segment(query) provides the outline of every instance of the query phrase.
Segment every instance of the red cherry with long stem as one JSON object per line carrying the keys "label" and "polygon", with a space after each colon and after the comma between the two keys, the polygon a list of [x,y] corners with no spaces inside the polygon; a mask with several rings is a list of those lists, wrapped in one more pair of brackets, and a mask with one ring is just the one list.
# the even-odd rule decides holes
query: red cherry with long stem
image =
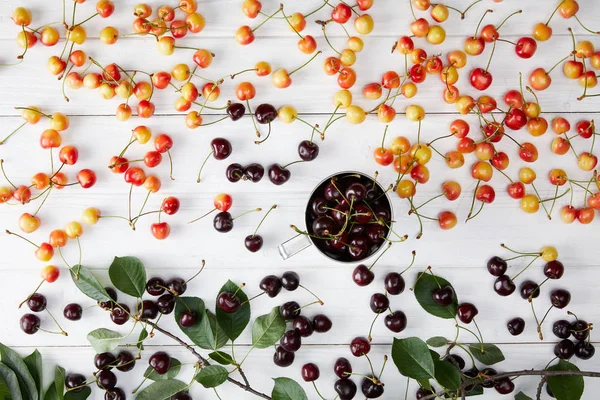
{"label": "red cherry with long stem", "polygon": [[498,26],[494,26],[493,24],[489,24],[483,27],[481,31],[481,37],[485,42],[490,43],[494,41],[500,37],[498,31],[507,21],[509,19],[514,15],[522,13],[522,9],[514,12],[505,18]]}
{"label": "red cherry with long stem", "polygon": [[263,239],[261,235],[257,235],[258,230],[264,221],[271,211],[278,207],[274,204],[266,213],[261,220],[258,225],[253,234],[246,236],[244,243],[247,249],[252,252],[256,252],[261,249],[263,244]]}
{"label": "red cherry with long stem", "polygon": [[227,212],[231,207],[232,203],[232,199],[230,195],[225,193],[222,193],[215,196],[214,203],[214,208],[208,212],[197,218],[188,222],[190,224],[195,222],[209,215],[215,211],[218,210],[222,212]]}
{"label": "red cherry with long stem", "polygon": [[465,39],[464,49],[466,53],[473,56],[480,55],[483,51],[485,47],[485,42],[482,37],[477,37],[477,33],[479,32],[479,29],[483,20],[488,13],[492,12],[494,10],[488,9],[483,15],[480,19],[476,28],[474,35],[470,36]]}
{"label": "red cherry with long stem", "polygon": [[557,66],[571,56],[573,54],[570,54],[560,60],[550,69],[546,71],[544,68],[537,68],[532,71],[529,77],[529,82],[532,87],[536,90],[543,90],[547,89],[550,85],[552,81],[550,74]]}
{"label": "red cherry with long stem", "polygon": [[485,70],[481,68],[477,68],[472,71],[470,75],[470,81],[472,86],[477,89],[482,91],[487,89],[492,83],[493,79],[492,75],[489,71],[490,64],[495,51],[496,41],[494,41],[492,51]]}

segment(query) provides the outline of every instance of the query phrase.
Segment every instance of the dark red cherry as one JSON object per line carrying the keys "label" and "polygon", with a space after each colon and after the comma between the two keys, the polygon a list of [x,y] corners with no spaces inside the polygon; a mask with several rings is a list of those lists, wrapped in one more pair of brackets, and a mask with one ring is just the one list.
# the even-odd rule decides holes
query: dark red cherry
{"label": "dark red cherry", "polygon": [[163,375],[169,370],[171,363],[171,358],[166,352],[160,351],[155,353],[151,356],[149,360],[149,364],[159,375]]}
{"label": "dark red cherry", "polygon": [[73,321],[77,321],[81,319],[83,310],[81,306],[80,305],[75,303],[71,303],[64,307],[63,314],[65,318],[70,320]]}
{"label": "dark red cherry", "polygon": [[509,394],[514,391],[515,386],[513,382],[508,378],[503,378],[499,380],[498,380],[495,385],[494,387],[499,394]]}
{"label": "dark red cherry", "polygon": [[283,336],[281,337],[280,342],[280,346],[285,350],[291,352],[295,352],[300,349],[302,340],[301,339],[301,335],[295,330],[290,330],[285,332]]}
{"label": "dark red cherry", "polygon": [[105,310],[108,310],[113,308],[118,297],[117,293],[113,288],[109,287],[104,287],[105,290],[111,300],[112,301],[104,302],[98,302],[99,307]]}
{"label": "dark red cherry", "polygon": [[279,164],[273,164],[269,166],[268,172],[268,176],[271,182],[276,185],[281,185],[287,182],[290,178],[291,173],[289,169],[283,167]]}
{"label": "dark red cherry", "polygon": [[432,290],[432,299],[438,304],[442,306],[447,306],[451,304],[454,300],[454,291],[452,287],[448,285]]}
{"label": "dark red cherry", "polygon": [[252,234],[245,237],[244,243],[245,247],[251,252],[255,252],[259,251],[262,247],[263,243],[263,237],[257,234]]}
{"label": "dark red cherry", "polygon": [[263,103],[256,107],[255,112],[256,121],[260,124],[268,124],[275,120],[278,114],[276,108],[270,104]]}
{"label": "dark red cherry", "polygon": [[159,296],[164,293],[166,286],[166,285],[165,281],[161,278],[157,277],[153,277],[148,280],[146,286],[146,292],[152,296]]}
{"label": "dark red cherry", "polygon": [[222,138],[216,138],[211,141],[211,145],[213,152],[213,157],[218,160],[223,160],[229,157],[232,151],[232,147],[230,142],[226,139]]}
{"label": "dark red cherry", "polygon": [[389,307],[389,300],[387,296],[382,293],[376,293],[371,296],[370,303],[370,307],[373,312],[378,314],[383,312],[387,310]]}
{"label": "dark red cherry", "polygon": [[131,353],[127,351],[121,351],[117,356],[118,363],[117,364],[116,369],[122,372],[127,372],[132,370],[135,366],[135,359],[132,353]]}
{"label": "dark red cherry", "polygon": [[349,242],[350,247],[348,249],[348,253],[351,258],[355,260],[359,260],[365,258],[368,254],[369,250],[369,246],[367,242],[366,237],[358,235],[359,236],[354,236],[350,237]]}
{"label": "dark red cherry", "polygon": [[104,396],[104,400],[126,400],[126,395],[124,391],[120,388],[112,388],[114,389],[105,392]]}
{"label": "dark red cherry", "polygon": [[361,337],[356,337],[351,341],[350,346],[350,350],[352,354],[356,357],[360,357],[369,353],[371,348],[370,343],[367,338]]}
{"label": "dark red cherry", "polygon": [[178,296],[184,294],[187,289],[187,282],[181,278],[173,278],[167,282],[167,287],[171,293]]}
{"label": "dark red cherry", "polygon": [[374,274],[365,264],[359,264],[354,270],[352,274],[352,278],[355,283],[359,286],[366,286],[370,284],[374,279]]}
{"label": "dark red cherry", "polygon": [[289,291],[295,291],[299,286],[300,285],[299,278],[298,274],[292,271],[288,271],[284,273],[283,272],[281,279],[281,283],[284,289],[288,290]]}
{"label": "dark red cherry", "polygon": [[234,183],[239,181],[240,180],[241,180],[243,176],[244,178],[245,172],[244,168],[239,163],[234,163],[229,165],[226,169],[226,176],[227,180]]}
{"label": "dark red cherry", "polygon": [[157,307],[160,313],[169,315],[174,309],[175,305],[175,296],[174,296],[170,293],[166,293],[162,295],[157,299]]}
{"label": "dark red cherry", "polygon": [[571,334],[571,325],[568,321],[564,320],[559,320],[555,322],[554,322],[552,331],[555,336],[562,339],[568,339]]}
{"label": "dark red cherry", "polygon": [[196,324],[197,320],[197,316],[194,312],[190,311],[185,311],[181,313],[179,320],[179,324],[183,327],[188,328]]}
{"label": "dark red cherry", "polygon": [[233,294],[235,293],[229,292],[221,292],[217,298],[217,305],[220,309],[226,313],[232,313],[236,311],[239,307],[241,303],[238,297]]}
{"label": "dark red cherry", "polygon": [[564,272],[564,265],[559,261],[555,260],[547,263],[544,267],[544,275],[549,278],[552,279],[559,279],[563,276]]}
{"label": "dark red cherry", "polygon": [[261,281],[259,285],[260,289],[267,293],[268,296],[272,298],[276,297],[281,291],[282,287],[282,282],[280,278],[274,275],[269,275],[264,277]]}
{"label": "dark red cherry", "polygon": [[229,212],[223,211],[225,212],[220,212],[216,214],[213,220],[213,226],[215,230],[222,233],[226,233],[232,230],[234,225],[233,218]]}
{"label": "dark red cherry", "polygon": [[391,272],[386,275],[384,282],[385,288],[388,293],[392,295],[399,295],[404,291],[405,287],[405,281],[401,274],[395,272]]}
{"label": "dark red cherry", "polygon": [[554,352],[555,356],[561,359],[569,359],[574,355],[575,351],[575,346],[572,341],[568,339],[564,339],[557,343],[554,348]]}
{"label": "dark red cherry", "polygon": [[140,313],[140,319],[144,321],[150,319],[155,319],[158,315],[159,311],[157,305],[154,301],[150,300],[144,300],[138,307],[138,313]]}
{"label": "dark red cherry", "polygon": [[569,304],[571,299],[571,295],[569,291],[562,289],[556,289],[551,292],[550,297],[552,306],[560,309],[565,308]]}
{"label": "dark red cherry", "polygon": [[319,369],[317,365],[313,363],[308,363],[304,365],[303,364],[301,371],[301,375],[304,381],[308,382],[312,382],[318,379],[320,375],[320,373]]}
{"label": "dark red cherry", "polygon": [[590,330],[590,324],[583,320],[576,320],[570,327],[570,332],[575,339],[578,340],[584,340],[588,338]]}
{"label": "dark red cherry", "polygon": [[499,276],[504,275],[506,271],[508,266],[506,261],[505,261],[501,258],[497,256],[494,256],[488,260],[487,267],[488,270],[491,275],[495,276]]}
{"label": "dark red cherry", "polygon": [[27,305],[31,311],[35,312],[39,312],[43,311],[46,307],[47,303],[45,296],[37,292],[33,294],[27,299]]}
{"label": "dark red cherry", "polygon": [[349,235],[354,236],[363,236],[366,234],[366,230],[367,226],[365,225],[357,224],[353,224],[355,225],[351,225],[349,230],[348,231]]}
{"label": "dark red cherry", "polygon": [[326,315],[322,314],[319,314],[313,317],[313,323],[314,331],[318,333],[324,333],[329,331],[332,327],[332,321]]}
{"label": "dark red cherry", "polygon": [[227,108],[227,113],[232,121],[236,121],[240,119],[244,116],[246,110],[244,104],[240,103],[231,103]]}
{"label": "dark red cherry", "polygon": [[96,354],[94,358],[94,364],[97,369],[100,370],[106,369],[109,370],[117,364],[117,357],[108,351],[104,353]]}
{"label": "dark red cherry", "polygon": [[515,291],[516,287],[513,281],[506,275],[500,275],[494,283],[494,289],[499,295],[504,296],[509,296]]}
{"label": "dark red cherry", "polygon": [[398,333],[402,331],[406,328],[407,324],[407,319],[405,314],[401,311],[395,311],[389,314],[384,318],[384,322],[386,327],[393,332]]}
{"label": "dark red cherry", "polygon": [[332,217],[324,215],[315,219],[312,224],[312,232],[316,235],[322,237],[327,237],[331,235],[337,234],[336,223]]}
{"label": "dark red cherry", "polygon": [[578,342],[575,346],[575,356],[579,358],[584,360],[588,360],[592,358],[595,354],[595,348],[593,344],[587,341],[583,340]]}
{"label": "dark red cherry", "polygon": [[338,395],[340,400],[352,400],[355,396],[357,392],[357,387],[355,383],[350,379],[338,379],[334,385],[334,389]]}
{"label": "dark red cherry", "polygon": [[314,328],[312,323],[307,317],[303,316],[299,316],[293,320],[293,328],[303,337],[307,337],[311,336],[314,331]]}
{"label": "dark red cherry", "polygon": [[323,215],[328,213],[329,212],[328,208],[327,210],[328,204],[324,197],[317,197],[311,201],[310,205],[311,209],[315,216],[316,215]]}
{"label": "dark red cherry", "polygon": [[367,189],[363,184],[358,182],[354,182],[349,185],[348,186],[345,191],[345,196],[348,201],[352,201],[356,204],[364,200],[366,195]]}
{"label": "dark red cherry", "polygon": [[325,187],[323,191],[324,198],[328,201],[338,201],[342,200],[342,195],[338,189],[337,187],[337,183],[330,181]]}
{"label": "dark red cherry", "polygon": [[118,325],[123,325],[128,321],[129,317],[130,310],[128,306],[124,304],[117,304],[111,309],[110,317],[113,322]]}
{"label": "dark red cherry", "polygon": [[255,183],[259,182],[263,177],[264,175],[264,167],[260,164],[256,163],[252,163],[250,164],[244,168],[243,173],[246,178],[252,182]]}
{"label": "dark red cherry", "polygon": [[[378,398],[382,396],[384,392],[384,388],[383,384],[376,379],[371,376],[363,378],[361,385],[361,390],[363,394],[367,399]],[[378,383],[373,382],[374,378]]]}
{"label": "dark red cherry", "polygon": [[107,370],[101,370],[96,374],[96,378],[97,386],[104,390],[111,390],[116,387],[117,382],[117,378],[115,374],[111,371]]}
{"label": "dark red cherry", "polygon": [[478,309],[471,303],[463,303],[458,306],[457,313],[458,319],[462,322],[466,324],[469,324],[478,313]]}
{"label": "dark red cherry", "polygon": [[301,159],[305,161],[313,161],[318,157],[319,153],[319,146],[315,143],[309,140],[304,140],[299,143],[298,148],[298,154]]}
{"label": "dark red cherry", "polygon": [[81,374],[76,373],[66,374],[65,381],[65,387],[71,391],[76,392],[81,392],[85,386],[86,377]]}
{"label": "dark red cherry", "polygon": [[524,330],[525,326],[525,321],[521,318],[519,316],[508,321],[507,326],[508,331],[511,335],[516,336],[520,335]]}
{"label": "dark red cherry", "polygon": [[334,365],[334,372],[339,378],[346,379],[350,377],[352,372],[352,367],[350,362],[347,358],[343,357],[339,357],[336,361]]}
{"label": "dark red cherry", "polygon": [[287,302],[280,306],[280,311],[285,320],[293,320],[300,315],[301,311],[300,306],[298,303],[294,301],[289,301],[291,302]]}
{"label": "dark red cherry", "polygon": [[276,350],[273,357],[274,364],[280,367],[286,367],[290,366],[293,362],[295,358],[295,354],[293,352],[289,352],[285,350],[280,346],[277,346]]}
{"label": "dark red cherry", "polygon": [[33,314],[26,314],[21,317],[20,322],[20,326],[23,331],[27,334],[31,335],[37,333],[40,327],[40,318]]}
{"label": "dark red cherry", "polygon": [[538,297],[540,293],[540,289],[538,284],[532,281],[528,280],[524,282],[523,282],[520,287],[520,294],[523,299],[536,298]]}

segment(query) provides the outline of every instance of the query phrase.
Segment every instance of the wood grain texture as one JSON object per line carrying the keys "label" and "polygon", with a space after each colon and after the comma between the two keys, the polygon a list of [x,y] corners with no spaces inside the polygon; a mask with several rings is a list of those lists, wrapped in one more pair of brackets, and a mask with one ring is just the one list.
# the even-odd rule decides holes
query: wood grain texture
{"label": "wood grain texture", "polygon": [[[436,273],[453,283],[461,300],[474,302],[480,310],[477,320],[486,341],[500,343],[507,359],[497,369],[543,368],[553,356],[552,321],[566,317],[566,310],[553,310],[543,330],[547,340],[538,340],[530,308],[518,295],[502,299],[491,291],[493,280],[484,267],[491,255],[507,256],[499,245],[502,241],[518,249],[533,250],[550,243],[558,247],[567,272],[562,280],[545,284],[542,296],[534,302],[538,315],[546,311],[550,288],[569,288],[574,296],[568,309],[592,323],[600,318],[596,296],[600,254],[597,225],[563,225],[556,209],[550,222],[542,212],[527,216],[505,192],[507,180],[497,172],[491,182],[497,193],[496,201],[476,219],[464,225],[475,183],[469,173],[475,157],[467,154],[464,168],[451,171],[435,153],[429,165],[431,182],[418,188],[417,204],[439,193],[441,183],[452,178],[462,185],[463,195],[456,203],[440,199],[423,208],[424,215],[435,216],[440,210],[453,210],[462,222],[451,232],[440,231],[435,222],[425,222],[423,239],[417,240],[418,220],[407,215],[408,203],[392,193],[396,232],[410,235],[408,242],[394,244],[375,268],[376,282],[367,288],[358,288],[351,280],[352,266],[327,261],[313,247],[283,263],[275,246],[293,235],[290,224],[302,225],[306,199],[314,187],[326,176],[342,170],[379,171],[379,181],[386,185],[396,180],[394,169],[377,166],[372,159],[373,150],[379,145],[384,126],[372,115],[360,127],[341,120],[329,129],[317,161],[294,165],[290,182],[278,188],[268,181],[228,183],[223,174],[229,162],[285,163],[297,159],[296,143],[310,136],[310,128],[299,122],[287,125],[275,120],[271,139],[257,147],[250,118],[189,130],[172,106],[178,95],[169,89],[155,93],[156,116],[149,120],[134,117],[123,124],[112,116],[121,99],[106,101],[88,90],[68,91],[69,103],[61,95],[61,84],[45,70],[48,57],[60,52],[60,45],[49,49],[38,43],[18,67],[0,69],[0,135],[22,123],[14,107],[35,104],[50,112],[59,111],[71,115],[71,127],[63,135],[63,143],[76,145],[81,156],[76,168],[64,168],[71,182],[80,168],[94,168],[99,182],[88,191],[77,187],[54,190],[40,214],[43,226],[29,237],[36,242],[45,241],[49,232],[79,218],[86,207],[98,207],[104,215],[126,215],[128,185],[106,168],[112,155],[118,154],[129,138],[131,129],[141,124],[174,137],[174,181],[169,181],[167,162],[150,171],[162,179],[161,193],[150,196],[147,210],[156,209],[166,195],[175,195],[183,201],[180,213],[167,219],[173,228],[169,241],[155,241],[148,230],[153,217],[141,220],[135,233],[121,220],[104,219],[94,226],[83,226],[83,263],[93,269],[103,283],[109,284],[106,270],[114,256],[135,255],[144,261],[150,275],[191,277],[205,258],[206,269],[190,286],[188,294],[203,297],[212,308],[218,287],[228,279],[247,283],[246,293],[256,295],[261,277],[296,269],[305,285],[315,291],[326,304],[305,310],[308,316],[324,311],[335,322],[331,333],[309,337],[290,368],[280,369],[271,364],[272,350],[254,351],[244,365],[249,379],[260,391],[271,392],[270,377],[285,376],[300,380],[300,365],[314,361],[322,369],[318,387],[326,398],[334,398],[332,365],[337,356],[351,357],[346,344],[356,335],[366,335],[374,315],[367,306],[372,292],[383,291],[383,278],[388,271],[399,271],[409,263],[411,250],[417,250],[417,263],[407,275],[407,291],[391,299],[391,308],[405,311],[410,325],[400,336],[454,335],[454,322],[434,318],[421,310],[409,288],[418,273],[430,264]],[[75,289],[63,268],[61,280],[40,290],[48,297],[50,310],[59,317],[70,337],[39,334],[27,337],[19,330],[18,320],[25,311],[15,306],[37,284],[40,263],[34,258],[32,245],[0,233],[0,281],[4,283],[0,296],[5,321],[0,326],[0,340],[26,354],[38,346],[44,355],[46,382],[50,382],[53,366],[57,363],[74,372],[93,373],[93,351],[84,337],[93,326],[115,327],[97,306],[85,311],[85,320],[69,323],[60,315],[66,303],[94,304]],[[217,55],[212,66],[200,74],[214,80],[266,60],[275,68],[292,69],[309,59],[296,49],[297,36],[279,21],[264,25],[252,46],[239,46],[232,37],[240,24],[256,25],[260,19],[248,21],[239,10],[239,0],[197,1],[208,23],[203,33],[180,40],[181,45],[208,48]],[[218,105],[234,97],[235,84],[247,79],[255,84],[258,94],[252,104],[294,105],[305,120],[324,126],[334,108],[332,100],[338,84],[322,72],[323,57],[333,54],[313,20],[327,18],[325,10],[310,18],[306,32],[316,37],[323,56],[295,76],[289,89],[274,89],[270,79],[249,74],[224,82]],[[361,98],[363,84],[379,80],[385,70],[405,71],[403,56],[389,51],[399,36],[406,34],[412,17],[406,0],[378,0],[370,12],[376,25],[355,65],[359,80],[352,90],[356,103],[369,110],[378,104]],[[107,20],[93,19],[87,26],[89,39],[82,48],[104,65],[114,61],[127,68],[169,72],[175,63],[191,63],[191,50],[179,50],[169,58],[157,53],[153,38],[126,37],[109,48],[97,39],[99,30],[109,24],[128,34],[132,18],[129,11],[138,0],[118,1],[116,13]],[[415,41],[432,55],[461,47],[465,37],[474,31],[480,15],[489,7],[495,10],[484,22],[497,23],[516,8],[524,9],[501,29],[502,36],[512,41],[530,33],[535,22],[547,20],[554,5],[508,0],[498,4],[486,0],[473,8],[463,22],[455,13],[444,26],[449,38],[440,46],[430,46],[422,38]],[[535,67],[549,67],[572,50],[566,27],[572,27],[579,38],[599,42],[571,20],[553,19],[554,37],[539,45],[535,58],[520,60],[508,43],[499,43],[493,63],[494,83],[486,93],[500,100],[507,89],[518,88],[520,70],[526,78]],[[429,76],[414,99],[399,99],[395,104],[399,114],[388,131],[387,142],[399,134],[416,141],[418,125],[405,119],[403,111],[408,104],[421,104],[427,112],[422,128],[423,142],[447,134],[450,121],[458,117],[455,107],[440,100],[443,87],[438,76]],[[48,170],[48,152],[38,147],[38,138],[48,121],[24,129],[0,147],[0,158],[13,182],[27,184],[34,173]],[[279,205],[260,230],[266,242],[263,251],[253,255],[243,248],[243,238],[252,232],[262,215],[256,213],[236,220],[234,231],[224,235],[214,231],[210,218],[188,226],[187,222],[210,209],[215,194],[228,191],[234,198],[232,214],[237,215],[251,208]],[[573,124],[582,119],[599,118],[599,98],[576,101],[584,88],[565,78],[559,68],[552,73],[553,85],[539,96],[545,119],[565,114]],[[552,168],[564,168],[575,180],[590,177],[577,168],[572,153],[561,157],[550,153],[553,132],[534,139],[524,130],[514,133],[516,140],[533,142],[540,150],[536,186],[544,198],[555,193],[546,176]],[[191,356],[159,333],[149,343],[134,373],[119,376],[119,387],[134,389],[151,353],[162,348],[185,363],[193,363]],[[19,29],[10,20],[10,13],[24,1],[6,0],[0,3],[0,62],[11,62],[20,51],[13,40]],[[226,137],[233,143],[234,153],[227,161],[209,161],[200,184],[194,183],[198,168],[208,151],[211,138]],[[61,19],[61,1],[26,0],[34,15],[34,25]],[[274,299],[261,298],[252,303],[253,319],[283,301],[311,302],[311,295],[300,290]],[[390,361],[382,378],[386,384],[384,399],[404,399],[405,381]],[[372,360],[379,367],[393,337],[380,320],[374,324]],[[19,213],[35,211],[39,202],[21,206],[0,205],[0,228],[16,230]],[[491,49],[490,45],[481,56],[470,58],[456,87],[476,97],[482,95],[469,88],[468,71],[485,65]],[[516,145],[505,138],[497,147],[512,157],[507,173],[514,180],[524,163],[518,158]],[[591,1],[580,0],[582,20],[592,28],[600,26],[600,8]],[[528,325],[524,334],[513,338],[505,328],[507,319],[522,316]],[[221,399],[252,399],[230,384],[218,388]],[[321,1],[286,2],[286,12],[313,10]],[[538,381],[534,378],[519,378],[515,386],[533,397]],[[337,49],[345,45],[345,32],[333,27],[327,31]],[[600,390],[600,382],[587,378],[585,400],[592,400]],[[241,336],[235,350],[238,357],[246,352],[251,339],[249,330]],[[583,370],[600,370],[600,358],[574,362]],[[524,276],[539,282],[543,279],[541,259]],[[133,145],[127,154],[131,158],[142,157],[152,146]],[[455,138],[435,142],[441,153],[455,148]],[[217,399],[213,392],[192,387],[194,398]],[[78,20],[94,13],[93,1],[81,5]],[[145,198],[145,190],[133,190],[134,213]],[[366,359],[352,359],[356,372],[369,373]],[[63,253],[72,264],[79,256],[73,243]],[[589,141],[574,139],[576,151],[589,149]],[[575,205],[583,204],[583,190],[575,189]],[[264,0],[265,11],[277,8],[278,1]],[[478,125],[476,116],[464,116],[475,132]],[[516,273],[526,262],[516,260],[509,271]],[[160,323],[179,332],[170,317]],[[493,390],[480,398],[487,400],[499,398]],[[51,330],[51,321],[43,314],[41,324]],[[452,0],[448,4],[464,9],[464,1]],[[314,389],[304,384],[310,399],[316,399]],[[460,338],[468,343],[474,339],[463,331]],[[557,207],[569,203],[568,195],[557,202]],[[181,378],[190,379],[191,364]],[[58,255],[51,262],[63,267]],[[147,1],[157,7],[162,1]],[[102,398],[98,390],[92,398]]]}

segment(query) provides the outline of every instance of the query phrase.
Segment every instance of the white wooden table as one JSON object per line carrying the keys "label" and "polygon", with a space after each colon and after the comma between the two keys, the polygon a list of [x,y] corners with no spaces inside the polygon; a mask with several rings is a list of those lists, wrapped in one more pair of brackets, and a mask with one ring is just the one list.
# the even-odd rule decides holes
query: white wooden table
{"label": "white wooden table", "polygon": [[[504,190],[506,179],[496,173],[492,181],[498,196],[476,219],[445,233],[434,223],[426,223],[423,238],[416,241],[417,220],[406,215],[408,204],[393,194],[397,232],[411,236],[407,242],[394,245],[376,267],[376,282],[360,289],[351,281],[352,266],[328,261],[311,248],[284,263],[275,246],[292,235],[289,224],[302,224],[305,202],[314,185],[331,172],[354,169],[369,173],[379,170],[381,182],[392,182],[396,172],[376,165],[371,155],[380,142],[384,126],[372,117],[357,127],[343,120],[332,127],[316,161],[293,166],[291,181],[276,188],[265,178],[259,184],[226,182],[223,174],[229,162],[270,164],[295,161],[297,143],[311,135],[307,125],[274,123],[272,138],[256,147],[250,118],[189,130],[184,126],[184,117],[173,110],[175,91],[167,89],[155,95],[156,115],[148,121],[135,117],[122,124],[113,117],[118,100],[105,101],[86,89],[68,92],[70,103],[63,101],[59,82],[46,71],[46,59],[60,51],[60,45],[48,49],[38,43],[17,67],[0,68],[0,132],[7,133],[22,122],[14,106],[38,105],[46,112],[61,111],[71,116],[71,125],[62,140],[79,147],[79,168],[93,168],[99,182],[89,191],[77,187],[53,193],[41,212],[42,227],[29,237],[35,241],[45,240],[49,232],[79,218],[84,207],[99,207],[104,215],[126,214],[128,186],[106,168],[109,158],[125,146],[132,128],[142,123],[174,137],[174,181],[168,180],[168,164],[164,162],[155,170],[164,183],[159,195],[150,196],[149,209],[159,206],[162,198],[173,194],[182,200],[181,212],[168,219],[173,231],[167,241],[156,241],[149,232],[150,219],[141,220],[135,233],[121,220],[102,220],[93,227],[84,226],[83,261],[108,284],[106,270],[114,256],[134,255],[141,258],[152,275],[189,277],[205,258],[206,270],[189,285],[188,294],[203,297],[211,308],[218,288],[228,279],[247,284],[247,294],[257,293],[261,277],[293,269],[325,301],[325,307],[307,309],[307,315],[323,312],[331,317],[335,327],[327,334],[316,334],[307,339],[291,368],[280,369],[272,364],[272,350],[254,351],[244,368],[254,387],[270,393],[273,377],[288,376],[300,381],[300,366],[312,360],[321,367],[320,390],[328,398],[334,398],[332,364],[338,356],[350,357],[356,372],[369,372],[366,360],[352,358],[347,345],[354,336],[367,334],[373,314],[367,304],[372,293],[383,290],[383,275],[406,267],[412,250],[417,250],[417,261],[407,286],[413,282],[416,272],[431,264],[437,274],[453,282],[461,300],[474,302],[480,310],[478,321],[486,341],[500,343],[507,359],[497,370],[541,368],[554,356],[550,322],[567,316],[555,309],[544,329],[547,339],[539,342],[528,305],[517,295],[503,299],[492,291],[493,280],[484,267],[491,255],[508,255],[498,246],[502,241],[517,248],[534,251],[544,245],[556,245],[567,272],[562,280],[548,283],[536,306],[541,313],[549,304],[547,294],[552,287],[567,287],[574,296],[568,308],[591,323],[600,320],[597,285],[600,252],[598,223],[563,225],[556,211],[552,222],[542,213],[524,214]],[[86,340],[87,331],[100,326],[115,327],[99,308],[87,309],[81,322],[66,321],[61,314],[66,303],[93,304],[73,286],[64,269],[58,282],[42,287],[51,311],[58,316],[69,337],[43,334],[28,336],[20,331],[18,321],[23,312],[15,307],[38,282],[40,265],[28,243],[4,235],[0,237],[0,302],[3,313],[0,340],[25,354],[38,347],[44,356],[47,384],[57,362],[70,371],[90,374],[93,370],[93,351]],[[270,22],[258,31],[255,43],[245,47],[237,44],[232,35],[241,24],[256,25],[242,14],[239,0],[197,1],[208,24],[202,33],[186,37],[177,44],[210,49],[216,54],[213,65],[201,73],[214,79],[252,66],[261,59],[275,67],[295,68],[308,58],[296,49],[297,36],[280,20]],[[94,19],[87,24],[86,52],[104,65],[114,61],[127,68],[167,72],[177,62],[191,63],[191,50],[177,50],[170,58],[158,54],[153,38],[123,37],[111,48],[96,39],[100,28],[110,23],[123,33],[131,31],[131,9],[138,1],[116,1],[117,11],[107,20]],[[407,34],[411,18],[407,0],[377,0],[371,11],[376,29],[364,39],[366,49],[358,55],[355,101],[367,109],[376,105],[361,98],[362,85],[377,80],[387,69],[403,70],[402,56],[389,50],[400,35]],[[323,126],[333,109],[332,97],[337,89],[335,79],[322,73],[322,58],[295,75],[290,89],[274,89],[270,79],[245,75],[258,89],[255,104],[294,105],[306,120]],[[444,26],[449,37],[437,48],[417,39],[430,54],[461,48],[465,37],[473,33],[479,17],[488,6],[496,11],[485,19],[494,24],[519,7],[524,13],[511,19],[499,33],[510,41],[531,33],[534,22],[545,21],[556,3],[506,0],[500,4],[487,0],[475,6],[462,22],[454,12]],[[518,71],[526,74],[536,67],[550,67],[571,50],[567,27],[572,26],[578,38],[600,43],[575,23],[557,16],[553,21],[554,37],[541,44],[532,60],[518,59],[509,43],[498,43],[492,66],[495,81],[487,93],[499,100],[508,88],[518,88]],[[209,219],[188,226],[187,221],[211,208],[214,195],[226,191],[234,197],[233,215],[255,207],[279,206],[260,229],[266,243],[262,251],[254,255],[245,250],[242,239],[253,231],[261,216],[256,213],[238,220],[229,235],[215,232]],[[48,154],[38,146],[38,137],[46,122],[26,127],[0,148],[0,155],[13,182],[28,183],[34,172],[47,170]],[[598,119],[600,102],[593,98],[576,101],[583,88],[555,70],[551,87],[539,96],[547,120],[558,114],[567,117],[573,126],[581,118]],[[418,188],[418,202],[439,193],[440,183],[450,178],[462,183],[464,195],[455,203],[438,200],[425,209],[429,216],[446,209],[456,212],[461,222],[466,216],[475,182],[470,178],[471,155],[460,170],[449,170],[435,153],[430,165],[431,182]],[[13,40],[19,30],[9,19],[13,9],[21,4],[33,11],[34,26],[61,19],[61,1],[3,0],[0,5],[0,62],[11,62],[20,51]],[[441,101],[442,86],[437,77],[429,76],[414,99],[395,102],[400,113],[407,104],[421,104],[428,113],[423,123],[424,140],[447,134],[449,122],[456,117],[455,107]],[[452,335],[454,322],[435,318],[423,312],[409,291],[391,299],[391,308],[405,311],[410,324],[398,337]],[[559,166],[578,179],[586,177],[569,154],[560,157],[549,152],[553,132],[534,139],[524,130],[515,134],[518,140],[530,140],[540,149],[540,160],[534,165],[542,198],[554,192],[546,177],[549,170]],[[134,373],[118,383],[127,390],[135,387],[150,354],[161,348],[184,362],[193,362],[190,354],[159,334],[150,341]],[[210,161],[203,173],[202,184],[194,182],[198,166],[208,150],[211,138],[226,137],[233,143],[234,153],[226,162]],[[378,366],[389,351],[393,336],[379,320],[374,329],[372,358]],[[310,296],[299,291],[252,302],[253,318],[284,301],[309,302]],[[403,398],[405,382],[391,362],[381,378],[386,384],[385,400]],[[0,205],[0,228],[17,230],[17,216],[38,206],[32,203],[24,207]],[[582,0],[580,16],[591,28],[600,28],[600,8],[593,0]],[[388,139],[400,134],[416,139],[417,125],[399,115],[389,128]],[[473,67],[486,65],[491,45],[480,57],[470,58],[456,86],[470,93],[467,72]],[[512,142],[505,140],[498,145],[512,157],[507,173],[514,178],[522,164]],[[514,338],[506,331],[505,322],[516,315],[526,319],[526,333]],[[227,384],[218,389],[222,399],[246,399],[252,397]],[[320,1],[285,2],[287,12],[313,10]],[[331,53],[312,17],[305,32],[315,36],[326,56]],[[516,382],[517,389],[533,395],[538,380],[520,377]],[[586,399],[596,399],[600,384],[586,378]],[[600,370],[600,357],[588,361],[574,360],[581,369]],[[239,79],[223,84],[221,99],[234,99],[233,90]],[[328,29],[335,45],[343,49],[344,32],[336,28]],[[78,20],[96,12],[90,0],[79,7]],[[239,340],[237,354],[245,353],[251,338],[247,330]],[[526,273],[529,278],[542,281],[542,261]],[[213,392],[193,387],[194,398],[216,398]],[[151,144],[132,146],[129,156],[143,155]],[[441,151],[453,148],[453,139],[438,142]],[[146,193],[135,189],[133,203],[139,205]],[[264,11],[276,8],[278,1],[264,0]],[[67,247],[66,258],[77,257],[76,245]],[[590,144],[579,139],[574,145],[582,152]],[[482,398],[495,400],[499,396],[493,390]],[[449,4],[464,9],[463,1],[451,0]],[[312,388],[305,385],[309,398],[317,398]],[[576,203],[583,203],[583,192],[577,191]],[[475,129],[476,116],[466,116]],[[164,325],[177,330],[170,318]],[[155,8],[162,2],[147,0]],[[325,10],[315,16],[327,18]],[[41,323],[51,326],[46,316]]]}

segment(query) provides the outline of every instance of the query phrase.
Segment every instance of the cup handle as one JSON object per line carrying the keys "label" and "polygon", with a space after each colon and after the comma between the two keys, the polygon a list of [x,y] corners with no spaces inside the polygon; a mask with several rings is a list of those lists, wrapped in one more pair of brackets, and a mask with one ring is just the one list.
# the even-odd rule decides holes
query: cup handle
{"label": "cup handle", "polygon": [[278,247],[279,252],[282,258],[285,260],[295,255],[301,251],[311,246],[312,242],[308,236],[303,234],[299,234],[295,236],[280,244]]}

